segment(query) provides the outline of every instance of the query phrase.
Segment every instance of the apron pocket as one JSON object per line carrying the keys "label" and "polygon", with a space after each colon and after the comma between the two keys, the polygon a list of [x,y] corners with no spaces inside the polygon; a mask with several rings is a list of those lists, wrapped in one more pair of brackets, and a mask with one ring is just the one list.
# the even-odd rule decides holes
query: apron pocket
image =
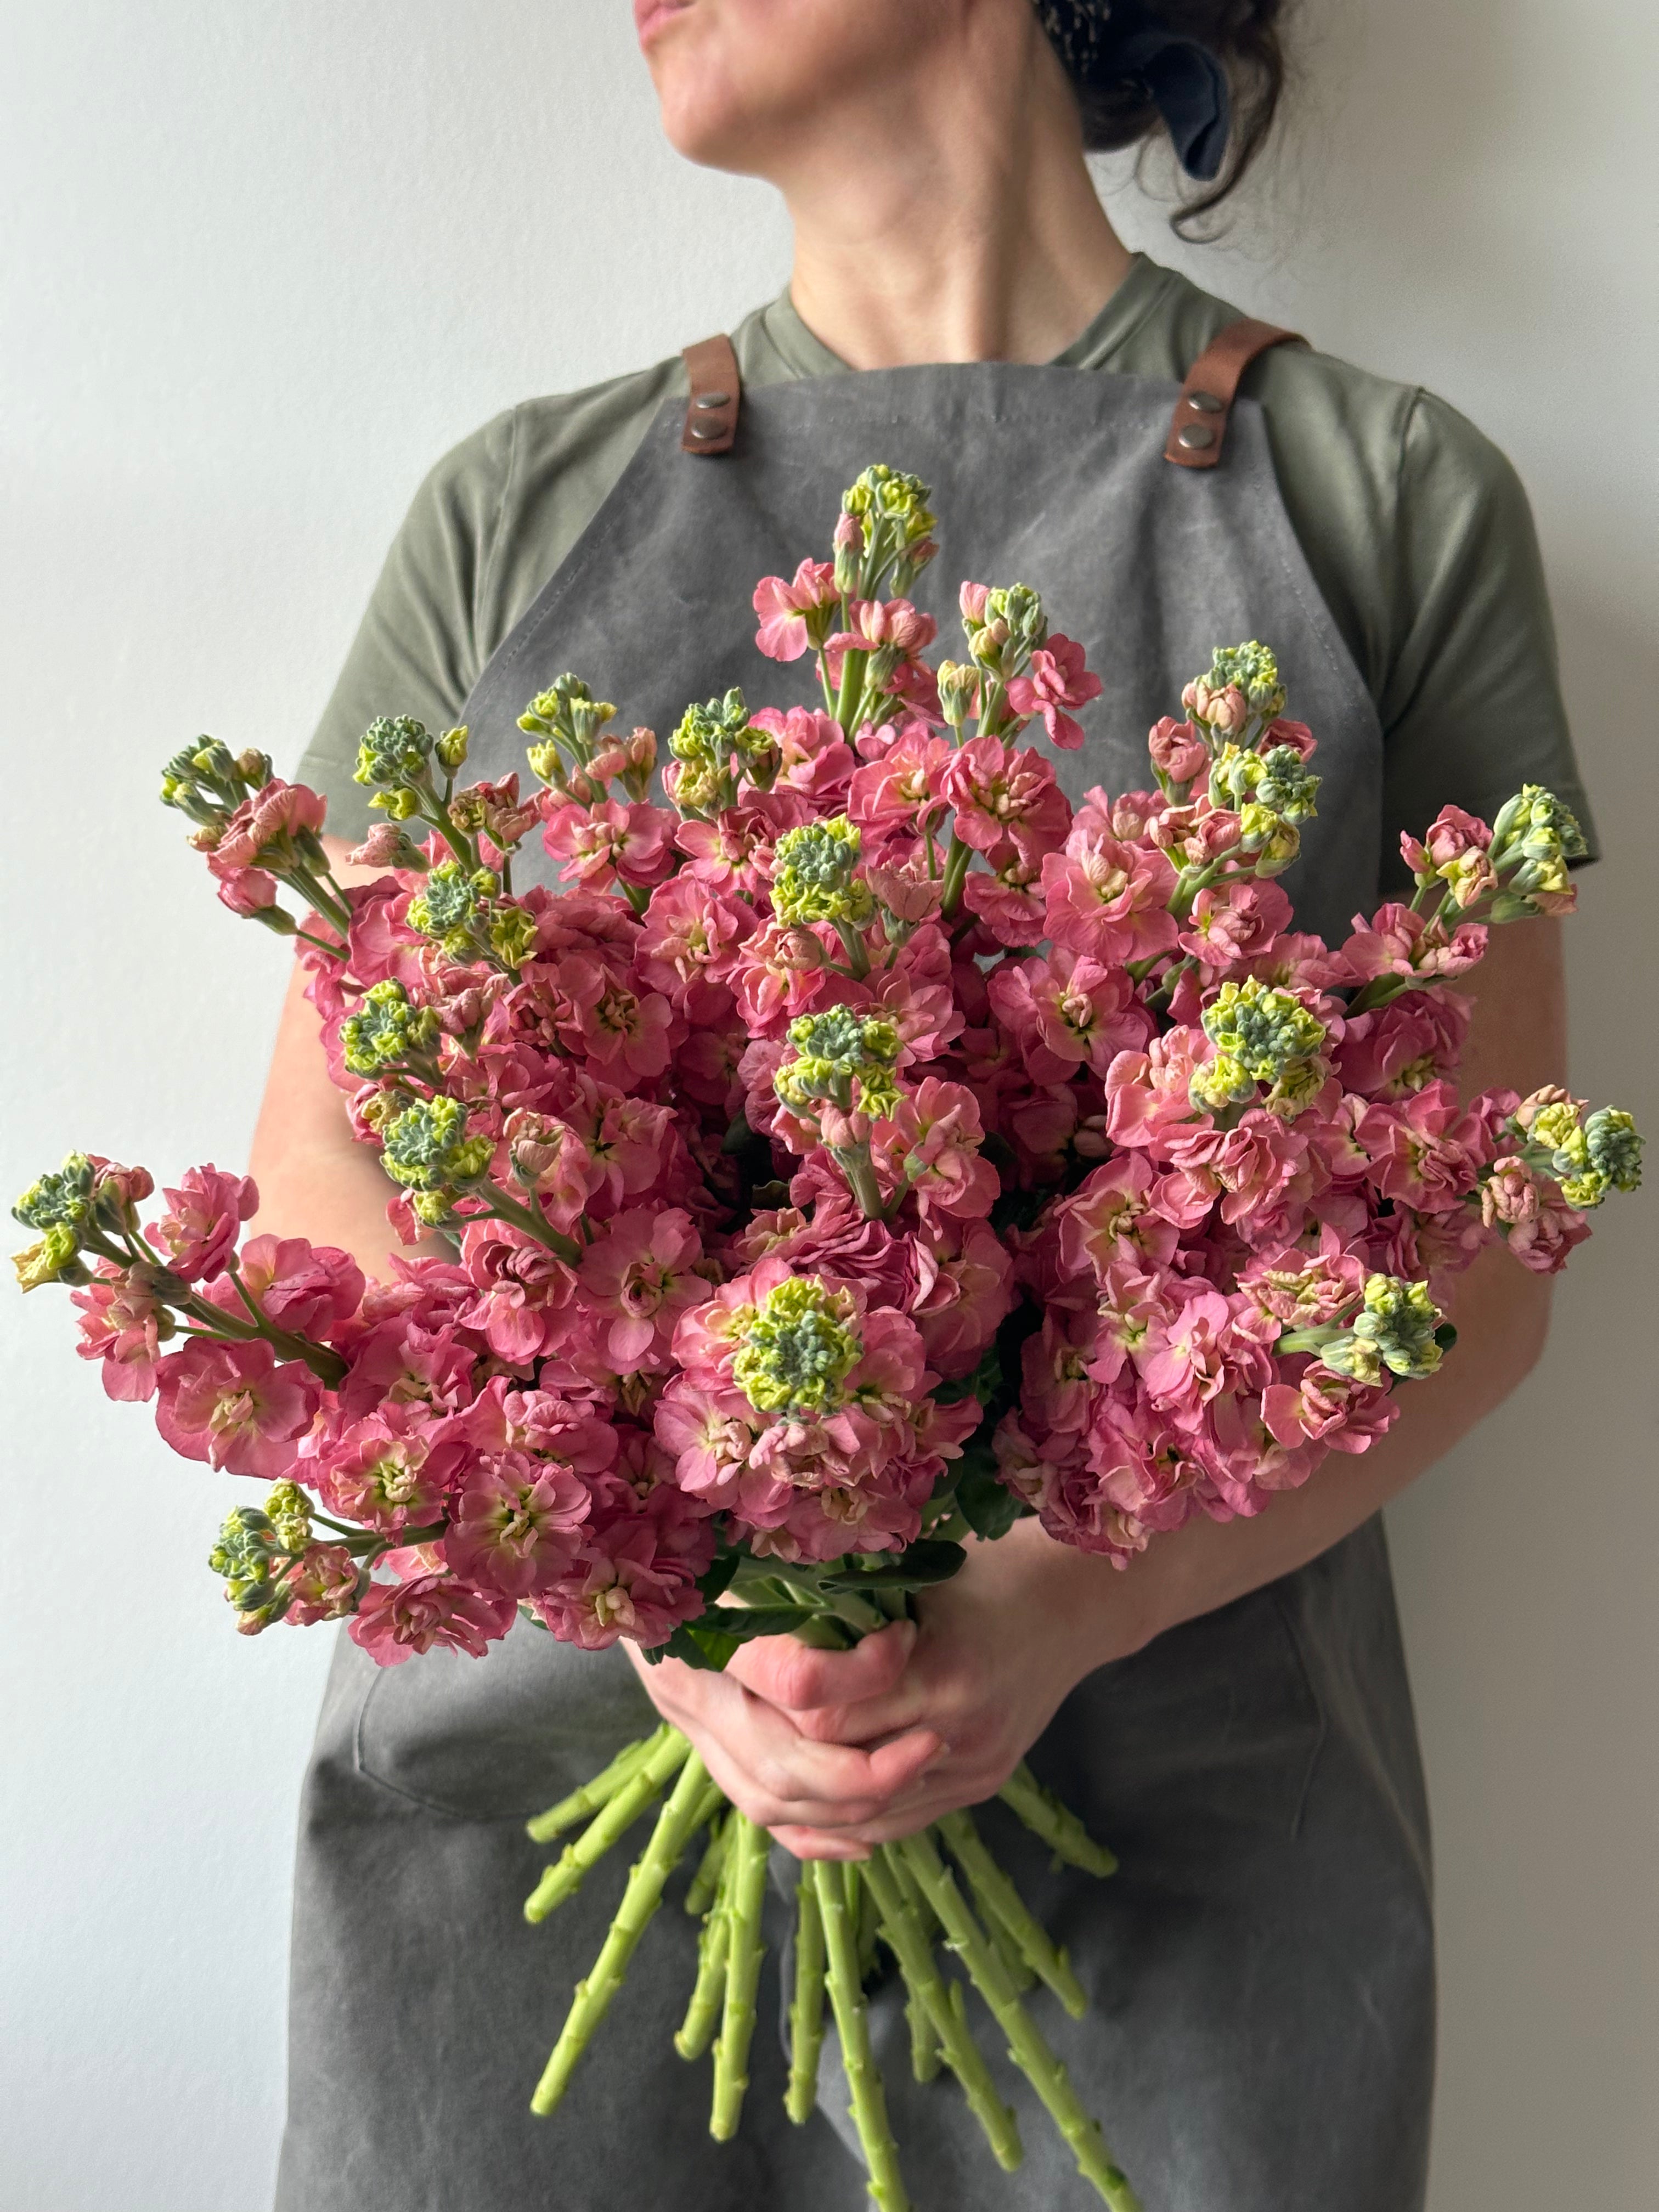
{"label": "apron pocket", "polygon": [[658,1717],[621,1649],[592,1653],[560,1644],[550,1634],[521,1621],[481,1660],[452,1650],[434,1650],[393,1668],[373,1669],[358,1705],[353,1733],[354,1765],[363,1777],[432,1811],[470,1820],[526,1819],[595,1774],[624,1744],[654,1727]]}

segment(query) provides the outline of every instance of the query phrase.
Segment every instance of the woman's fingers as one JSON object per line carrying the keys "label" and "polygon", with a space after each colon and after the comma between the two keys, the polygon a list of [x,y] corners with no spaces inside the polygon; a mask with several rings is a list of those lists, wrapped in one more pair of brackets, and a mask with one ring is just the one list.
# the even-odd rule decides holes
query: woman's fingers
{"label": "woman's fingers", "polygon": [[805,1645],[791,1635],[759,1638],[742,1646],[725,1670],[757,1696],[795,1716],[823,1708],[844,1708],[890,1692],[900,1680],[915,1643],[916,1624],[903,1620],[865,1638],[850,1651],[825,1650]]}
{"label": "woman's fingers", "polygon": [[893,1800],[910,1790],[944,1748],[938,1734],[927,1729],[908,1732],[871,1749],[812,1741],[802,1735],[785,1712],[723,1674],[702,1673],[665,1661],[647,1679],[655,1703],[696,1743],[714,1779],[750,1817],[775,1830],[781,1824],[835,1828],[880,1816]]}

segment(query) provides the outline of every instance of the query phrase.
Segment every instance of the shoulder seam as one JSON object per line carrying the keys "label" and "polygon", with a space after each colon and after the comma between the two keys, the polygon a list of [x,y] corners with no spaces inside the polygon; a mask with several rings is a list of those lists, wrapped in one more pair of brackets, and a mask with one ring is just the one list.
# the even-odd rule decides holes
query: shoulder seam
{"label": "shoulder seam", "polygon": [[469,678],[469,689],[482,672],[485,659],[480,638],[484,607],[497,566],[508,493],[518,461],[521,406],[516,404],[509,411],[509,438],[507,464],[501,477],[487,545],[476,589],[472,625],[473,659],[476,664]]}

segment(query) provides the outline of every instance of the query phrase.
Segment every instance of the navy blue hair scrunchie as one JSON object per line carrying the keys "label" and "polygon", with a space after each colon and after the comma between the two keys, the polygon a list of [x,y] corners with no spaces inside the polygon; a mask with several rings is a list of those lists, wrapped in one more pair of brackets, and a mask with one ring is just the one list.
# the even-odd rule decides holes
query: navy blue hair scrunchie
{"label": "navy blue hair scrunchie", "polygon": [[1037,13],[1068,74],[1081,90],[1135,78],[1145,83],[1169,131],[1177,157],[1188,174],[1201,181],[1212,180],[1221,167],[1231,129],[1231,112],[1228,82],[1219,59],[1208,47],[1161,24],[1132,0],[1035,0]]}

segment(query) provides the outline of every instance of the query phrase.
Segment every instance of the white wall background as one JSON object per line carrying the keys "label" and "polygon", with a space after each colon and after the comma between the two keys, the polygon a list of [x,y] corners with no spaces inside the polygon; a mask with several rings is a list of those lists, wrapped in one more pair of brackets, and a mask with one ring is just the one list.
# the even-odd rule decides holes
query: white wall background
{"label": "white wall background", "polygon": [[[162,1168],[244,1158],[284,962],[279,946],[221,915],[154,793],[159,760],[198,728],[297,757],[411,488],[441,450],[507,403],[631,368],[731,321],[784,280],[787,234],[762,188],[688,172],[659,143],[623,0],[53,0],[0,3],[0,738],[5,769],[3,1162],[8,1194],[74,1142]],[[295,1795],[327,1653],[322,1632],[239,1642],[200,1561],[226,1488],[170,1455],[71,1356],[68,1312],[51,1292],[0,1308],[8,1436],[0,1545],[4,1889],[0,1923],[0,2212],[256,2212],[267,2203],[282,2106],[284,1941]],[[1650,0],[1306,0],[1304,96],[1287,149],[1222,249],[1175,250],[1155,205],[1107,180],[1126,234],[1334,351],[1440,390],[1508,447],[1534,492],[1560,618],[1569,696],[1609,850],[1571,933],[1577,1087],[1632,1105],[1656,1129],[1651,845],[1656,526],[1659,33]],[[1401,1592],[1437,1815],[1444,1989],[1434,2212],[1648,2212],[1659,2157],[1659,1773],[1652,1723],[1659,1674],[1650,1204],[1611,1210],[1562,1297],[1551,1353],[1520,1396],[1394,1514]]]}

